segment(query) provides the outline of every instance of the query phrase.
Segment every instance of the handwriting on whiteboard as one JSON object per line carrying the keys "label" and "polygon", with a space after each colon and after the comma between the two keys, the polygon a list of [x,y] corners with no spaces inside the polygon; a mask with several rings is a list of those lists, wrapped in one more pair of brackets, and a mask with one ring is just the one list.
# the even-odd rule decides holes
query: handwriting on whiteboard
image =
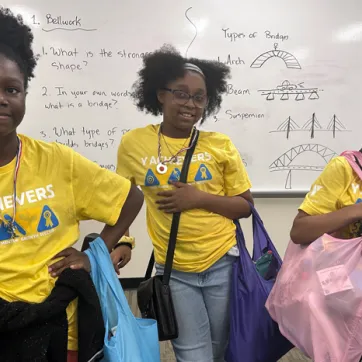
{"label": "handwriting on whiteboard", "polygon": [[262,119],[266,118],[264,113],[256,112],[252,112],[242,111],[236,112],[230,109],[227,109],[223,112],[221,112],[214,116],[214,123],[226,120],[253,120]]}
{"label": "handwriting on whiteboard", "polygon": [[91,63],[95,59],[103,59],[114,58],[126,60],[126,59],[133,60],[141,60],[151,52],[147,51],[132,51],[125,49],[115,49],[101,48],[96,50],[92,49],[81,50],[76,47],[59,47],[49,46],[51,47],[42,46],[41,50],[41,54],[44,59],[51,58],[50,65],[53,70],[59,71],[76,72],[85,70]]}
{"label": "handwriting on whiteboard", "polygon": [[113,126],[107,129],[86,127],[85,126],[75,127],[68,127],[62,126],[60,127],[54,127],[50,130],[44,130],[40,131],[40,135],[43,140],[56,142],[65,145],[74,149],[87,149],[91,148],[100,150],[101,151],[116,147],[117,147],[122,136],[130,130],[122,127]]}
{"label": "handwriting on whiteboard", "polygon": [[[239,40],[246,39],[255,39],[258,37],[260,33],[256,32],[242,32],[234,31],[229,28],[221,28],[222,31],[225,39],[229,40],[231,42],[235,42]],[[267,30],[262,33],[261,34],[267,39],[282,41],[282,42],[288,40],[290,35],[278,33],[273,33],[269,30]]]}
{"label": "handwriting on whiteboard", "polygon": [[53,111],[59,111],[65,109],[88,108],[109,110],[118,109],[118,99],[123,98],[130,98],[133,93],[129,90],[114,90],[108,91],[100,89],[95,89],[67,88],[64,86],[49,87],[44,85],[41,89],[41,94],[44,98],[44,108]]}
{"label": "handwriting on whiteboard", "polygon": [[[60,31],[65,32],[90,32],[97,31],[97,29],[84,26],[84,22],[80,16],[76,15],[73,17],[69,18],[62,15],[48,13],[43,20],[43,25],[46,26],[42,28],[42,31],[49,33],[50,32]],[[38,26],[42,24],[39,20],[36,15],[31,16],[33,26]]]}

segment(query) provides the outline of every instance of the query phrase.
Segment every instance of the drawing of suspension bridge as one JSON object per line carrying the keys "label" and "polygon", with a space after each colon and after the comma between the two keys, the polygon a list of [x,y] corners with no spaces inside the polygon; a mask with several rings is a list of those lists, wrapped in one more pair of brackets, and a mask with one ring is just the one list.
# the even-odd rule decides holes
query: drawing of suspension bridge
{"label": "drawing of suspension bridge", "polygon": [[[318,144],[303,144],[294,147],[290,149],[283,154],[272,163],[269,167],[270,172],[274,172],[287,171],[287,175],[285,185],[285,189],[292,189],[292,171],[317,171],[321,172],[331,159],[337,156],[336,152],[325,146]],[[299,164],[295,163],[296,157],[306,152],[312,152],[321,157],[324,161],[325,165],[321,166],[322,165]]]}
{"label": "drawing of suspension bridge", "polygon": [[333,138],[336,138],[337,133],[342,132],[351,132],[345,126],[338,118],[334,113],[327,127],[323,127],[319,122],[315,113],[313,113],[311,118],[301,127],[289,116],[276,130],[270,131],[270,133],[285,133],[288,140],[292,132],[309,132],[310,138],[313,139],[315,138],[316,132],[328,132],[332,133]]}

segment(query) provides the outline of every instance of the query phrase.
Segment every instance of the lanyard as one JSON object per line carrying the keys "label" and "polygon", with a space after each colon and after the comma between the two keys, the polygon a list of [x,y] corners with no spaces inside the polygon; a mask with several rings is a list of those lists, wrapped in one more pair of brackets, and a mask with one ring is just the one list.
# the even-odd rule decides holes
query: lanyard
{"label": "lanyard", "polygon": [[18,174],[20,166],[20,162],[22,151],[22,142],[19,137],[18,140],[18,147],[16,157],[16,163],[14,172],[13,185],[13,213],[12,220],[8,222],[7,228],[9,233],[11,234],[11,238],[13,239],[17,236],[16,233],[16,229],[15,222],[17,207],[17,182]]}

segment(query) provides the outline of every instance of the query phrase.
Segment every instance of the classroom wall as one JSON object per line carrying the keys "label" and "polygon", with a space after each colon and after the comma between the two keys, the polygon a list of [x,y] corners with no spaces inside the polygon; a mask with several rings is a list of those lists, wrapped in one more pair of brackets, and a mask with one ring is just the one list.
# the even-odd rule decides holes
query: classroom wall
{"label": "classroom wall", "polygon": [[[298,209],[303,200],[302,198],[255,198],[255,205],[273,242],[281,256],[283,257],[290,238],[289,237],[290,230]],[[242,224],[248,248],[251,252],[252,240],[252,226],[250,220],[243,220]]]}

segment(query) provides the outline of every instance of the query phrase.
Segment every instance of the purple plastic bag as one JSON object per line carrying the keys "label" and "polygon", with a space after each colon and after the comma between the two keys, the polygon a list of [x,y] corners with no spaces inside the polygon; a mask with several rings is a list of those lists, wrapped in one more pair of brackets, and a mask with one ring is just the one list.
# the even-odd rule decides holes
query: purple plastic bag
{"label": "purple plastic bag", "polygon": [[277,251],[268,235],[261,219],[254,207],[251,205],[253,218],[253,254],[252,259],[246,247],[244,236],[238,221],[235,222],[237,235],[237,241],[240,253],[240,256],[233,266],[232,285],[232,292],[230,306],[231,310],[230,333],[229,344],[226,352],[225,359],[228,362],[273,362],[277,361],[290,350],[294,347],[285,337],[281,335],[278,325],[271,318],[265,306],[266,301],[275,281],[274,279],[268,280],[263,279],[257,271],[254,263],[263,253],[263,249],[271,250],[278,262],[278,269],[280,269],[282,261]]}

